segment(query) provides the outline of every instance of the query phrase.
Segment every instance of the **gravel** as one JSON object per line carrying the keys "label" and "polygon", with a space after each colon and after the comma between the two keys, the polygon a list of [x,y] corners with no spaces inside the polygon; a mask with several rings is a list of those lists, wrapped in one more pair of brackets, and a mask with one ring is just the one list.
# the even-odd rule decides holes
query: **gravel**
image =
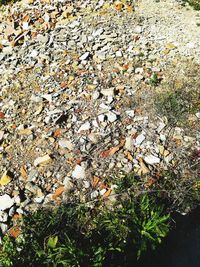
{"label": "gravel", "polygon": [[[64,187],[58,197],[60,201],[67,201],[68,197],[67,193],[72,191],[75,195],[84,194],[88,201],[104,197],[114,199],[112,194],[116,186],[113,181],[113,177],[133,173],[145,183],[146,176],[151,178],[157,171],[172,169],[191,155],[192,151],[199,149],[199,135],[196,128],[188,133],[188,129],[174,126],[155,109],[155,93],[164,89],[166,80],[177,75],[187,76],[183,62],[191,59],[195,64],[199,64],[200,56],[200,27],[195,26],[197,15],[194,11],[185,9],[176,1],[159,2],[152,0],[133,1],[133,9],[124,3],[122,10],[116,10],[114,1],[73,1],[52,1],[47,4],[40,1],[22,1],[13,4],[12,8],[6,6],[0,12],[0,158],[0,220],[2,233],[6,231],[13,216],[39,207],[57,203],[54,194],[58,188]],[[154,73],[163,81],[157,87],[149,85],[149,81]],[[196,127],[199,122],[199,112],[195,111],[192,118]],[[171,77],[169,69],[174,68]]]}

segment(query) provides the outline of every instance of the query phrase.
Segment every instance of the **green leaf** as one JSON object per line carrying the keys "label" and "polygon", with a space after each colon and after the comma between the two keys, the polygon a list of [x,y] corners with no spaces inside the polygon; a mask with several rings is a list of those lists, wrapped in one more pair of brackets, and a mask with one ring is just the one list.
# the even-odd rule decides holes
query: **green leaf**
{"label": "green leaf", "polygon": [[47,246],[51,248],[55,248],[58,241],[58,236],[54,236],[56,237],[51,237],[48,239]]}

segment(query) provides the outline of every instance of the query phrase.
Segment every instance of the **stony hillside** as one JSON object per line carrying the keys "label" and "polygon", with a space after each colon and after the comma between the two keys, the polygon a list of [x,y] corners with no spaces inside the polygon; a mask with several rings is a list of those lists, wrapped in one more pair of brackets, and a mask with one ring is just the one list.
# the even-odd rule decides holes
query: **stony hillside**
{"label": "stony hillside", "polygon": [[[3,234],[7,229],[9,223],[14,216],[22,214],[28,210],[34,210],[41,206],[57,205],[68,200],[70,192],[85,201],[100,199],[113,200],[115,196],[115,180],[132,172],[139,181],[139,186],[135,188],[136,193],[142,190],[164,190],[173,199],[175,206],[186,212],[191,207],[180,207],[191,188],[199,188],[197,182],[199,161],[200,77],[199,65],[200,61],[200,12],[181,5],[180,1],[170,0],[158,2],[154,0],[126,1],[117,2],[102,0],[59,1],[49,0],[38,1],[23,0],[10,5],[2,6],[0,10],[0,185],[0,224]],[[173,193],[161,182],[170,179]],[[176,173],[173,178],[166,176],[169,171]]]}

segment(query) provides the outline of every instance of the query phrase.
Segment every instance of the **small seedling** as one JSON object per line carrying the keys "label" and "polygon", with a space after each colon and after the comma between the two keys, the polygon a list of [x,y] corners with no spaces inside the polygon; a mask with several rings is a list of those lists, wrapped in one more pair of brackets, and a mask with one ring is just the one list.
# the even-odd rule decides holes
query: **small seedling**
{"label": "small seedling", "polygon": [[160,79],[159,79],[157,74],[155,73],[153,73],[150,78],[149,80],[149,84],[153,86],[157,86],[160,82]]}

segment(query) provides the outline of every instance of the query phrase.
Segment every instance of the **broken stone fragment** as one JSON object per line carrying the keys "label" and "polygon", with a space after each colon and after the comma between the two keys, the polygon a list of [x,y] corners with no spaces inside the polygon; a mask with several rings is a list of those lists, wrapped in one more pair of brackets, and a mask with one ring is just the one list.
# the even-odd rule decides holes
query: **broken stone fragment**
{"label": "broken stone fragment", "polygon": [[117,120],[117,115],[114,113],[110,111],[111,112],[106,113],[105,115],[106,115],[109,122],[113,122]]}
{"label": "broken stone fragment", "polygon": [[64,189],[65,187],[65,192],[69,192],[73,187],[73,184],[70,177],[65,177],[64,182],[63,180]]}
{"label": "broken stone fragment", "polygon": [[146,157],[145,155],[144,160],[147,164],[152,165],[160,163],[160,158],[157,157],[153,155],[149,155],[147,156]]}
{"label": "broken stone fragment", "polygon": [[159,133],[164,129],[166,125],[162,122],[161,122],[158,127],[156,131]]}
{"label": "broken stone fragment", "polygon": [[0,226],[1,230],[3,234],[7,231],[8,227],[8,225],[4,223],[1,223]]}
{"label": "broken stone fragment", "polygon": [[127,137],[126,136],[125,145],[125,149],[129,150],[130,152],[133,148],[133,140],[131,136]]}
{"label": "broken stone fragment", "polygon": [[60,147],[65,148],[66,148],[72,151],[74,148],[74,146],[69,140],[65,139],[61,139],[61,141],[60,139],[58,143]]}
{"label": "broken stone fragment", "polygon": [[36,158],[34,162],[34,166],[43,165],[49,164],[48,163],[52,160],[50,156],[47,154],[47,155],[40,157]]}
{"label": "broken stone fragment", "polygon": [[85,123],[79,128],[78,133],[80,133],[82,131],[86,131],[90,129],[90,124],[91,123],[87,122]]}
{"label": "broken stone fragment", "polygon": [[85,53],[78,59],[82,61],[83,60],[85,60],[89,57],[90,53],[88,52]]}
{"label": "broken stone fragment", "polygon": [[139,145],[145,140],[145,136],[143,134],[139,134],[141,135],[138,135],[135,141],[136,146],[137,145]]}
{"label": "broken stone fragment", "polygon": [[0,196],[0,211],[3,211],[11,207],[11,205],[12,207],[14,203],[14,199],[9,196],[8,194],[3,194],[5,195]]}
{"label": "broken stone fragment", "polygon": [[18,134],[21,135],[31,135],[32,134],[32,130],[28,128],[23,129],[19,130]]}
{"label": "broken stone fragment", "polygon": [[4,186],[10,183],[12,179],[7,173],[6,171],[2,176],[0,180],[0,185],[3,186]]}
{"label": "broken stone fragment", "polygon": [[2,211],[0,211],[0,222],[6,222],[8,218],[8,214],[6,212]]}
{"label": "broken stone fragment", "polygon": [[103,89],[101,90],[101,94],[105,96],[114,96],[115,92],[114,88],[111,88],[107,89]]}
{"label": "broken stone fragment", "polygon": [[0,142],[3,140],[4,132],[5,131],[0,130]]}
{"label": "broken stone fragment", "polygon": [[72,173],[72,177],[75,178],[80,179],[84,179],[86,176],[85,172],[85,168],[83,166],[77,165],[76,164],[74,171]]}
{"label": "broken stone fragment", "polygon": [[129,117],[134,117],[135,115],[135,111],[133,110],[127,110],[126,113]]}

